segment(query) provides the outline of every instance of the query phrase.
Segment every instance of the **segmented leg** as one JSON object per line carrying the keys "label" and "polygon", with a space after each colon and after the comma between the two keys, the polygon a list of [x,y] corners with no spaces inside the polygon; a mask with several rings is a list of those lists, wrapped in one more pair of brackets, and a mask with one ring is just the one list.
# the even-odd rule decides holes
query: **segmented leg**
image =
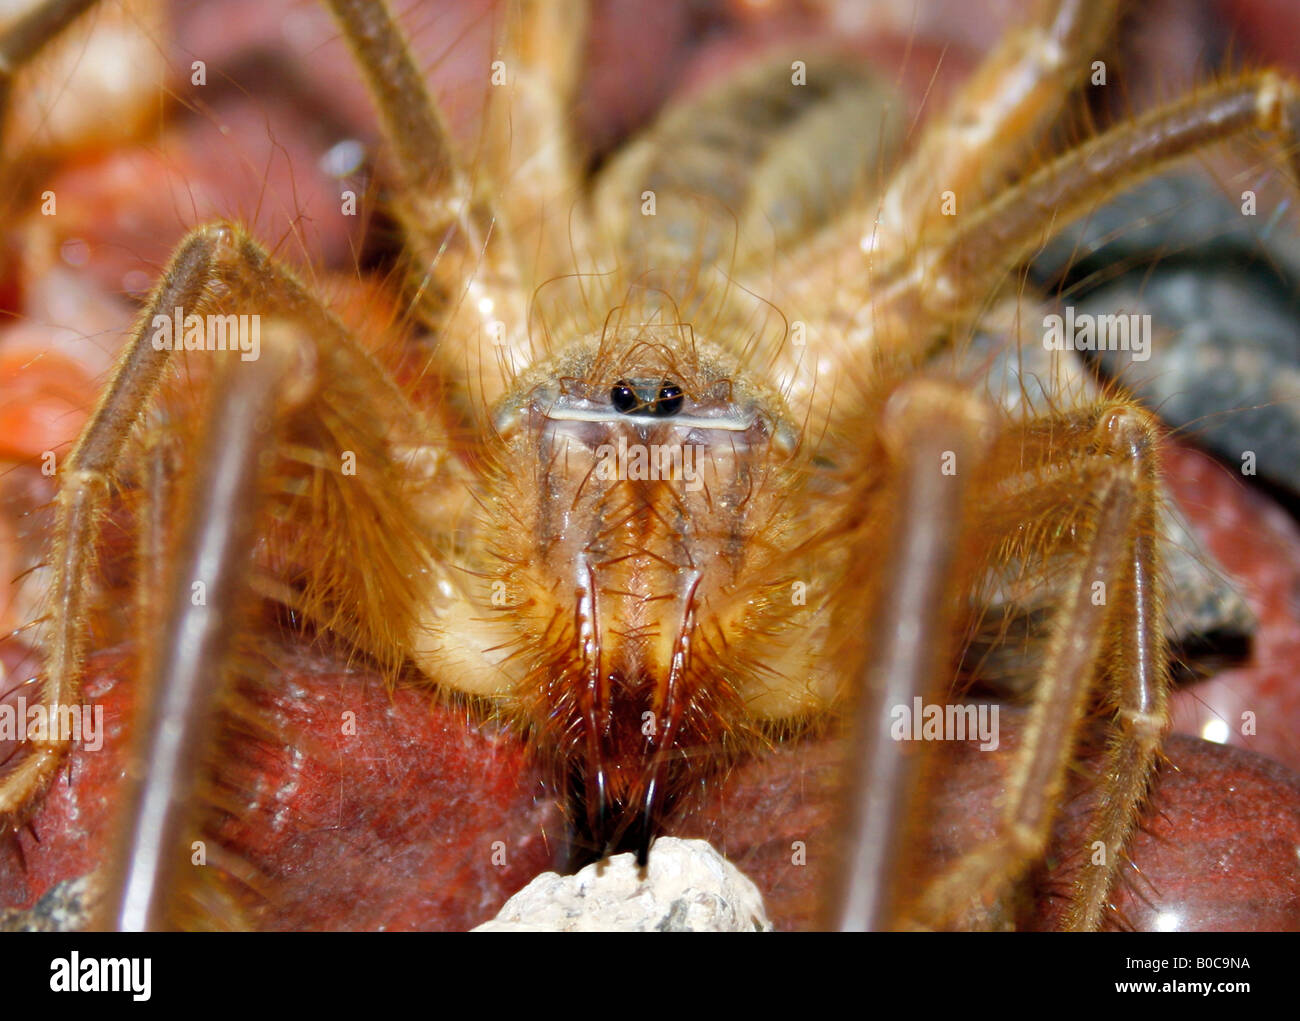
{"label": "segmented leg", "polygon": [[1115,617],[1124,627],[1111,627],[1106,650],[1109,660],[1110,698],[1116,709],[1114,731],[1101,768],[1098,796],[1083,851],[1087,865],[1078,879],[1066,923],[1068,929],[1094,930],[1102,926],[1109,893],[1137,819],[1168,722],[1168,673],[1158,568],[1158,530],[1154,495],[1156,483],[1156,433],[1149,420],[1130,411],[1111,413],[1103,422],[1124,463],[1116,468],[1125,484],[1135,485],[1136,502],[1122,564],[1126,582],[1110,599],[1127,610]]}
{"label": "segmented leg", "polygon": [[[119,361],[119,367],[63,471],[55,524],[53,603],[46,622],[46,671],[42,699],[50,709],[77,703],[93,589],[94,559],[108,494],[130,453],[132,434],[156,398],[171,351],[154,343],[156,317],[254,314],[275,315],[261,350],[245,361],[241,351],[187,353],[190,367],[200,369],[199,358],[229,361],[204,433],[206,446],[190,460],[202,470],[182,491],[179,514],[146,507],[141,550],[156,558],[165,546],[163,521],[183,521],[180,574],[170,579],[168,600],[146,599],[146,626],[158,622],[163,644],[144,660],[151,675],[142,704],[158,699],[158,711],[146,710],[132,774],[140,786],[126,798],[126,852],[108,900],[114,923],[131,929],[160,924],[163,894],[177,866],[163,855],[189,818],[185,795],[195,783],[197,734],[209,718],[223,661],[221,641],[232,630],[233,606],[248,599],[249,554],[255,520],[271,554],[261,572],[293,571],[274,591],[323,627],[343,629],[350,642],[392,667],[404,660],[418,627],[422,568],[431,556],[412,494],[428,478],[395,460],[394,452],[411,435],[433,443],[438,437],[382,369],[298,283],[237,227],[219,224],[195,231],[179,248]],[[52,740],[32,748],[19,767],[0,782],[0,811],[12,815],[29,803],[63,758],[67,741]],[[261,449],[268,407],[287,426],[281,443]],[[322,550],[367,550],[367,559],[320,556]],[[268,511],[257,519],[249,487],[256,484]],[[207,600],[196,604],[190,598],[195,580],[205,581]],[[140,583],[150,584],[155,565],[144,564]],[[287,341],[280,323],[289,323],[297,339]]]}
{"label": "segmented leg", "polygon": [[[1146,792],[1166,722],[1167,648],[1161,623],[1156,544],[1156,430],[1148,416],[1125,404],[1087,415],[1095,424],[1084,430],[1084,416],[1064,414],[1047,419],[1028,436],[1013,430],[1002,442],[1028,448],[1043,443],[1041,464],[998,499],[991,517],[1011,534],[1023,534],[1054,518],[1058,535],[1075,535],[1077,543],[1054,614],[1042,674],[1035,689],[1026,729],[1010,771],[997,834],[947,868],[905,912],[907,922],[932,927],[948,924],[974,902],[989,905],[1005,895],[1030,863],[1043,854],[1090,697],[1096,692],[1117,709],[1116,721],[1088,831],[1087,858],[1094,859],[1095,840],[1105,848],[1098,865],[1085,871],[1076,886],[1067,923],[1070,928],[1095,929],[1103,922],[1108,893]],[[1061,465],[1061,453],[1089,440],[1095,452]]]}
{"label": "segmented leg", "polygon": [[[111,381],[60,473],[61,483],[56,502],[52,563],[51,608],[43,626],[42,642],[47,652],[42,690],[42,703],[51,711],[78,704],[81,672],[85,655],[96,542],[111,479],[131,431],[156,388],[168,355],[150,345],[145,327],[155,314],[169,315],[174,307],[190,308],[197,305],[219,237],[201,234],[191,236],[179,249],[150,302],[149,318],[141,321],[136,341],[127,348]],[[27,756],[15,770],[0,780],[0,817],[17,815],[49,781],[67,750],[66,734],[32,745]]]}
{"label": "segmented leg", "polygon": [[486,109],[487,146],[483,174],[500,196],[499,206],[506,218],[526,294],[554,276],[574,271],[575,254],[584,252],[588,241],[580,198],[581,169],[573,115],[586,41],[587,4],[581,0],[524,0],[514,5],[502,35]]}
{"label": "segmented leg", "polygon": [[1193,154],[1206,146],[1255,130],[1285,133],[1291,168],[1300,182],[1296,131],[1300,120],[1300,84],[1270,70],[1241,75],[1113,129],[1056,159],[959,222],[954,233],[929,253],[921,253],[905,276],[892,280],[875,277],[877,288],[859,315],[859,327],[891,343],[908,346],[933,340],[914,328],[918,318],[941,323],[968,323],[1005,281],[1007,274],[1055,234],[1113,194],[1160,172],[1174,160]]}
{"label": "segmented leg", "polygon": [[1032,147],[1059,112],[1072,85],[1081,78],[1114,24],[1118,1],[1061,0],[1057,3],[1044,3],[1029,24],[1011,32],[965,84],[943,115],[930,121],[916,147],[881,198],[876,222],[868,226],[860,244],[864,251],[880,252],[886,262],[903,258],[906,250],[931,238],[953,220],[942,214],[942,192],[952,189],[966,208],[974,209]]}
{"label": "segmented leg", "polygon": [[398,180],[393,206],[406,236],[416,309],[424,322],[437,331],[439,357],[471,386],[482,386],[482,400],[490,405],[504,392],[516,370],[533,360],[527,332],[527,292],[523,289],[501,211],[476,182],[469,166],[462,160],[411,56],[405,37],[383,0],[327,0],[360,65],[378,109],[385,137],[395,155]]}
{"label": "segmented leg", "polygon": [[[399,470],[391,457],[395,444],[380,423],[404,422],[404,439],[427,447],[441,437],[378,367],[292,278],[271,266],[262,250],[235,228],[219,226],[196,230],[178,249],[84,432],[63,468],[56,509],[51,609],[43,624],[46,667],[41,700],[49,711],[77,704],[85,656],[99,526],[132,433],[157,391],[170,353],[150,345],[150,323],[179,309],[192,314],[271,311],[296,322],[314,342],[319,377],[329,384],[309,427],[314,443],[285,444],[303,463],[271,498],[271,532],[286,561],[309,565],[297,591],[256,573],[251,581],[259,591],[288,600],[325,628],[343,628],[349,639],[390,666],[402,660],[418,625],[417,569],[429,549],[410,501],[413,479]],[[397,153],[402,192],[398,205],[414,256],[426,275],[420,289],[434,283],[446,288],[422,307],[454,309],[439,334],[444,358],[463,369],[467,351],[479,355],[504,319],[504,338],[517,347],[526,333],[519,289],[493,214],[473,192],[398,29],[384,5],[337,0],[333,5],[375,93],[389,139]],[[44,4],[0,37],[0,87],[7,86],[8,75],[94,1]],[[16,819],[48,783],[68,749],[60,735],[29,747],[26,757],[0,781],[0,818]],[[367,549],[368,563],[322,561],[304,548],[325,530],[346,533],[336,548]],[[338,456],[345,451],[359,468],[356,478],[342,479]],[[465,308],[472,323],[459,332],[449,324]],[[158,543],[161,534],[145,529],[144,542]],[[155,818],[151,833],[164,831]]]}
{"label": "segmented leg", "polygon": [[[844,865],[838,893],[830,898],[837,915],[829,923],[838,930],[869,931],[888,927],[897,916],[901,891],[897,883],[911,817],[922,794],[922,767],[915,749],[890,738],[891,706],[912,704],[914,696],[937,702],[947,692],[936,688],[935,680],[944,676],[954,650],[954,607],[965,580],[956,569],[971,485],[977,479],[988,426],[988,410],[955,386],[929,382],[900,387],[886,407],[884,438],[902,476],[886,548],[891,551],[883,588],[890,595],[875,612],[869,645],[871,660],[858,700],[851,774],[858,782],[849,799],[849,822],[842,837],[852,852]],[[946,456],[952,457],[955,473],[943,472]]]}
{"label": "segmented leg", "polygon": [[[182,525],[172,571],[164,583],[165,600],[158,625],[161,642],[148,658],[127,791],[122,800],[124,831],[104,900],[104,927],[123,931],[145,931],[169,926],[168,898],[178,886],[177,877],[191,856],[187,836],[197,782],[223,681],[223,670],[237,623],[244,614],[248,593],[243,579],[256,534],[262,457],[289,414],[313,392],[311,345],[299,329],[274,320],[263,333],[260,357],[251,363],[226,362],[218,370],[204,437],[197,450],[198,472],[179,511]],[[195,585],[203,585],[203,599],[193,598]]]}

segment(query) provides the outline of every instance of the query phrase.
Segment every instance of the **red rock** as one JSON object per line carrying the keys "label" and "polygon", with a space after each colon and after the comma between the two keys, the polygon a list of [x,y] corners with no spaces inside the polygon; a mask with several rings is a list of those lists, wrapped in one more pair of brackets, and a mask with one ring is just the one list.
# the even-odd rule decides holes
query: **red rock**
{"label": "red rock", "polygon": [[[255,872],[268,899],[249,919],[259,927],[274,929],[464,929],[486,919],[563,849],[563,825],[554,804],[542,794],[516,737],[470,723],[466,713],[431,699],[427,690],[399,689],[390,695],[375,675],[348,675],[336,666],[308,656],[252,697],[262,737],[234,727],[227,734],[215,787],[234,812],[214,810],[209,820],[224,852]],[[104,708],[106,739],[98,752],[77,747],[14,847],[0,853],[0,906],[27,907],[52,884],[90,872],[109,853],[126,752],[130,659],[119,652],[95,657],[84,698]],[[343,733],[346,712],[355,713],[356,734]],[[9,676],[24,676],[14,663]]]}
{"label": "red rock", "polygon": [[1206,545],[1238,587],[1259,623],[1248,662],[1180,692],[1171,703],[1172,722],[1178,731],[1199,736],[1208,733],[1230,745],[1255,751],[1300,771],[1300,607],[1295,598],[1300,589],[1300,528],[1278,505],[1205,454],[1175,445],[1166,452],[1166,482]]}

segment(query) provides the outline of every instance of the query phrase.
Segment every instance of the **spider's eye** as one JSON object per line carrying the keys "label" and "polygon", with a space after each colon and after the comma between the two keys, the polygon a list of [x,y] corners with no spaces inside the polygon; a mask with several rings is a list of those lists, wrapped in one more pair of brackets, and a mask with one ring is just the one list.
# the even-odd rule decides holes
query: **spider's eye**
{"label": "spider's eye", "polygon": [[678,385],[665,381],[659,389],[657,398],[652,406],[651,413],[656,415],[665,417],[677,414],[682,408],[684,401],[683,391]]}
{"label": "spider's eye", "polygon": [[656,389],[653,383],[630,383],[621,379],[610,391],[610,397],[613,408],[623,414],[637,414],[656,417],[668,417],[678,414],[684,406],[683,388],[665,379]]}
{"label": "spider's eye", "polygon": [[641,403],[633,388],[625,382],[620,381],[611,389],[610,398],[613,406],[619,413],[629,414],[638,408]]}

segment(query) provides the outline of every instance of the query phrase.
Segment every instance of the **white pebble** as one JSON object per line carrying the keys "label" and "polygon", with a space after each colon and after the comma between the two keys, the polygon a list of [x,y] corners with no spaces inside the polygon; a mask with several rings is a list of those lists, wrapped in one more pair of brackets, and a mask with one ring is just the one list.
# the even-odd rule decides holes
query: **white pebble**
{"label": "white pebble", "polygon": [[473,931],[771,931],[759,891],[753,883],[705,841],[663,837],[653,843],[645,873],[636,866],[634,854],[622,854],[585,868],[571,877],[550,872],[539,875],[505,904],[496,917]]}

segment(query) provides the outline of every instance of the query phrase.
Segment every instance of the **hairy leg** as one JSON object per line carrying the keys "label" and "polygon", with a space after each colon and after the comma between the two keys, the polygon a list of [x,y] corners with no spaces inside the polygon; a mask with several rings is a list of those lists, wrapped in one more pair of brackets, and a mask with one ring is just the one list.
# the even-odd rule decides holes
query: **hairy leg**
{"label": "hairy leg", "polygon": [[[51,714],[77,703],[95,589],[95,557],[110,492],[139,454],[138,424],[151,417],[173,352],[153,344],[155,316],[171,319],[176,308],[197,316],[270,313],[264,348],[247,361],[235,350],[183,354],[192,377],[216,376],[218,393],[187,461],[199,466],[192,478],[167,479],[164,461],[176,453],[166,440],[186,423],[174,420],[145,440],[145,488],[151,499],[142,516],[140,586],[162,584],[170,593],[160,604],[153,590],[143,594],[141,617],[149,695],[161,706],[145,724],[133,772],[140,780],[125,821],[130,849],[117,880],[116,925],[157,924],[164,882],[160,848],[174,838],[186,815],[184,792],[194,785],[193,735],[207,723],[235,605],[257,591],[283,600],[325,629],[346,626],[345,638],[392,670],[405,659],[418,625],[420,567],[431,557],[412,491],[428,480],[395,457],[409,436],[434,444],[437,436],[384,371],[304,288],[237,227],[216,224],[196,231],[180,246],[122,356],[116,373],[63,470],[56,511],[52,605],[43,623],[46,664],[41,700]],[[0,782],[0,813],[17,819],[49,780],[67,750],[67,734],[32,746],[23,761]],[[175,554],[194,563],[169,580],[158,565]],[[270,552],[250,561],[254,520]],[[212,596],[197,604],[188,596],[198,579]],[[183,523],[174,547],[165,534],[169,519]],[[367,550],[365,566],[344,551]],[[277,570],[286,572],[277,585],[267,580]],[[173,489],[180,508],[166,506]],[[285,430],[268,429],[267,417]]]}
{"label": "hairy leg", "polygon": [[[299,330],[273,319],[264,335],[260,358],[247,364],[220,365],[196,461],[199,469],[178,510],[181,527],[171,568],[164,581],[165,599],[157,625],[160,641],[150,650],[142,677],[144,693],[122,816],[121,848],[104,897],[103,927],[123,931],[155,930],[169,926],[169,899],[180,884],[177,877],[191,857],[186,835],[214,712],[222,687],[224,669],[237,622],[244,614],[247,592],[244,578],[261,505],[259,482],[263,454],[280,426],[313,389],[309,343]],[[194,586],[203,585],[203,599],[193,598]]]}
{"label": "hairy leg", "polygon": [[[518,17],[507,18],[488,95],[484,176],[500,196],[499,206],[507,222],[525,292],[529,294],[550,278],[574,270],[575,253],[583,253],[588,242],[585,213],[580,201],[582,172],[578,141],[573,131],[574,114],[586,40],[587,4],[581,0],[526,0],[518,5]],[[498,70],[505,84],[495,84]]]}
{"label": "hairy leg", "polygon": [[[369,86],[396,163],[397,188],[393,205],[406,237],[415,314],[438,335],[437,358],[469,387],[481,387],[482,402],[491,404],[507,389],[516,372],[534,360],[528,334],[527,290],[518,269],[506,215],[493,191],[485,187],[459,152],[414,62],[402,31],[383,0],[328,0]],[[508,116],[509,108],[495,102],[488,107],[499,117]]]}
{"label": "hairy leg", "polygon": [[861,238],[862,250],[878,254],[877,271],[887,272],[909,249],[934,240],[953,218],[941,215],[941,192],[952,189],[969,209],[985,199],[1036,142],[1060,110],[1071,87],[1078,81],[1113,27],[1119,1],[1061,0],[1043,5],[1027,25],[1007,35],[941,115],[928,123],[922,136],[880,200],[877,218]]}
{"label": "hairy leg", "polygon": [[[1074,891],[1067,926],[1095,930],[1103,921],[1108,894],[1146,792],[1166,723],[1167,651],[1161,620],[1156,521],[1156,428],[1148,414],[1117,400],[1081,411],[1059,413],[1006,433],[990,452],[990,463],[1007,471],[1007,482],[982,498],[990,503],[989,525],[1013,537],[1002,555],[1051,557],[1064,552],[1064,584],[1052,619],[1042,673],[1035,688],[1025,733],[1013,764],[995,836],[947,868],[904,913],[909,922],[928,927],[947,925],[975,905],[989,905],[1002,897],[1045,848],[1088,705],[1096,699],[1115,713],[1112,736],[1092,813],[1086,853],[1097,866],[1084,871]],[[1061,450],[1086,451],[1062,459]]]}
{"label": "hairy leg", "polygon": [[1300,84],[1273,71],[1259,71],[1219,83],[1106,132],[1081,147],[1072,149],[960,221],[956,230],[931,250],[921,253],[904,275],[874,277],[872,294],[857,316],[859,329],[889,347],[930,347],[935,337],[914,327],[918,320],[955,325],[971,321],[1006,282],[1007,275],[1058,232],[1115,193],[1159,173],[1172,162],[1212,145],[1256,130],[1283,133],[1293,174],[1300,181],[1296,134],[1300,113]]}
{"label": "hairy leg", "polygon": [[[857,698],[854,751],[850,766],[855,785],[848,804],[848,822],[843,837],[846,852],[836,892],[829,900],[837,912],[828,924],[839,930],[870,931],[892,926],[903,894],[897,882],[915,809],[923,788],[923,767],[915,750],[890,738],[891,707],[911,704],[914,696],[933,701],[946,693],[935,688],[954,655],[954,610],[964,580],[958,570],[964,526],[970,511],[970,490],[978,476],[987,441],[988,410],[959,387],[927,381],[900,386],[886,407],[883,431],[891,458],[897,465],[898,491],[884,548],[893,551],[886,566],[883,591],[889,594],[873,612],[868,647],[871,659]],[[946,455],[951,455],[956,472],[943,472]]]}

